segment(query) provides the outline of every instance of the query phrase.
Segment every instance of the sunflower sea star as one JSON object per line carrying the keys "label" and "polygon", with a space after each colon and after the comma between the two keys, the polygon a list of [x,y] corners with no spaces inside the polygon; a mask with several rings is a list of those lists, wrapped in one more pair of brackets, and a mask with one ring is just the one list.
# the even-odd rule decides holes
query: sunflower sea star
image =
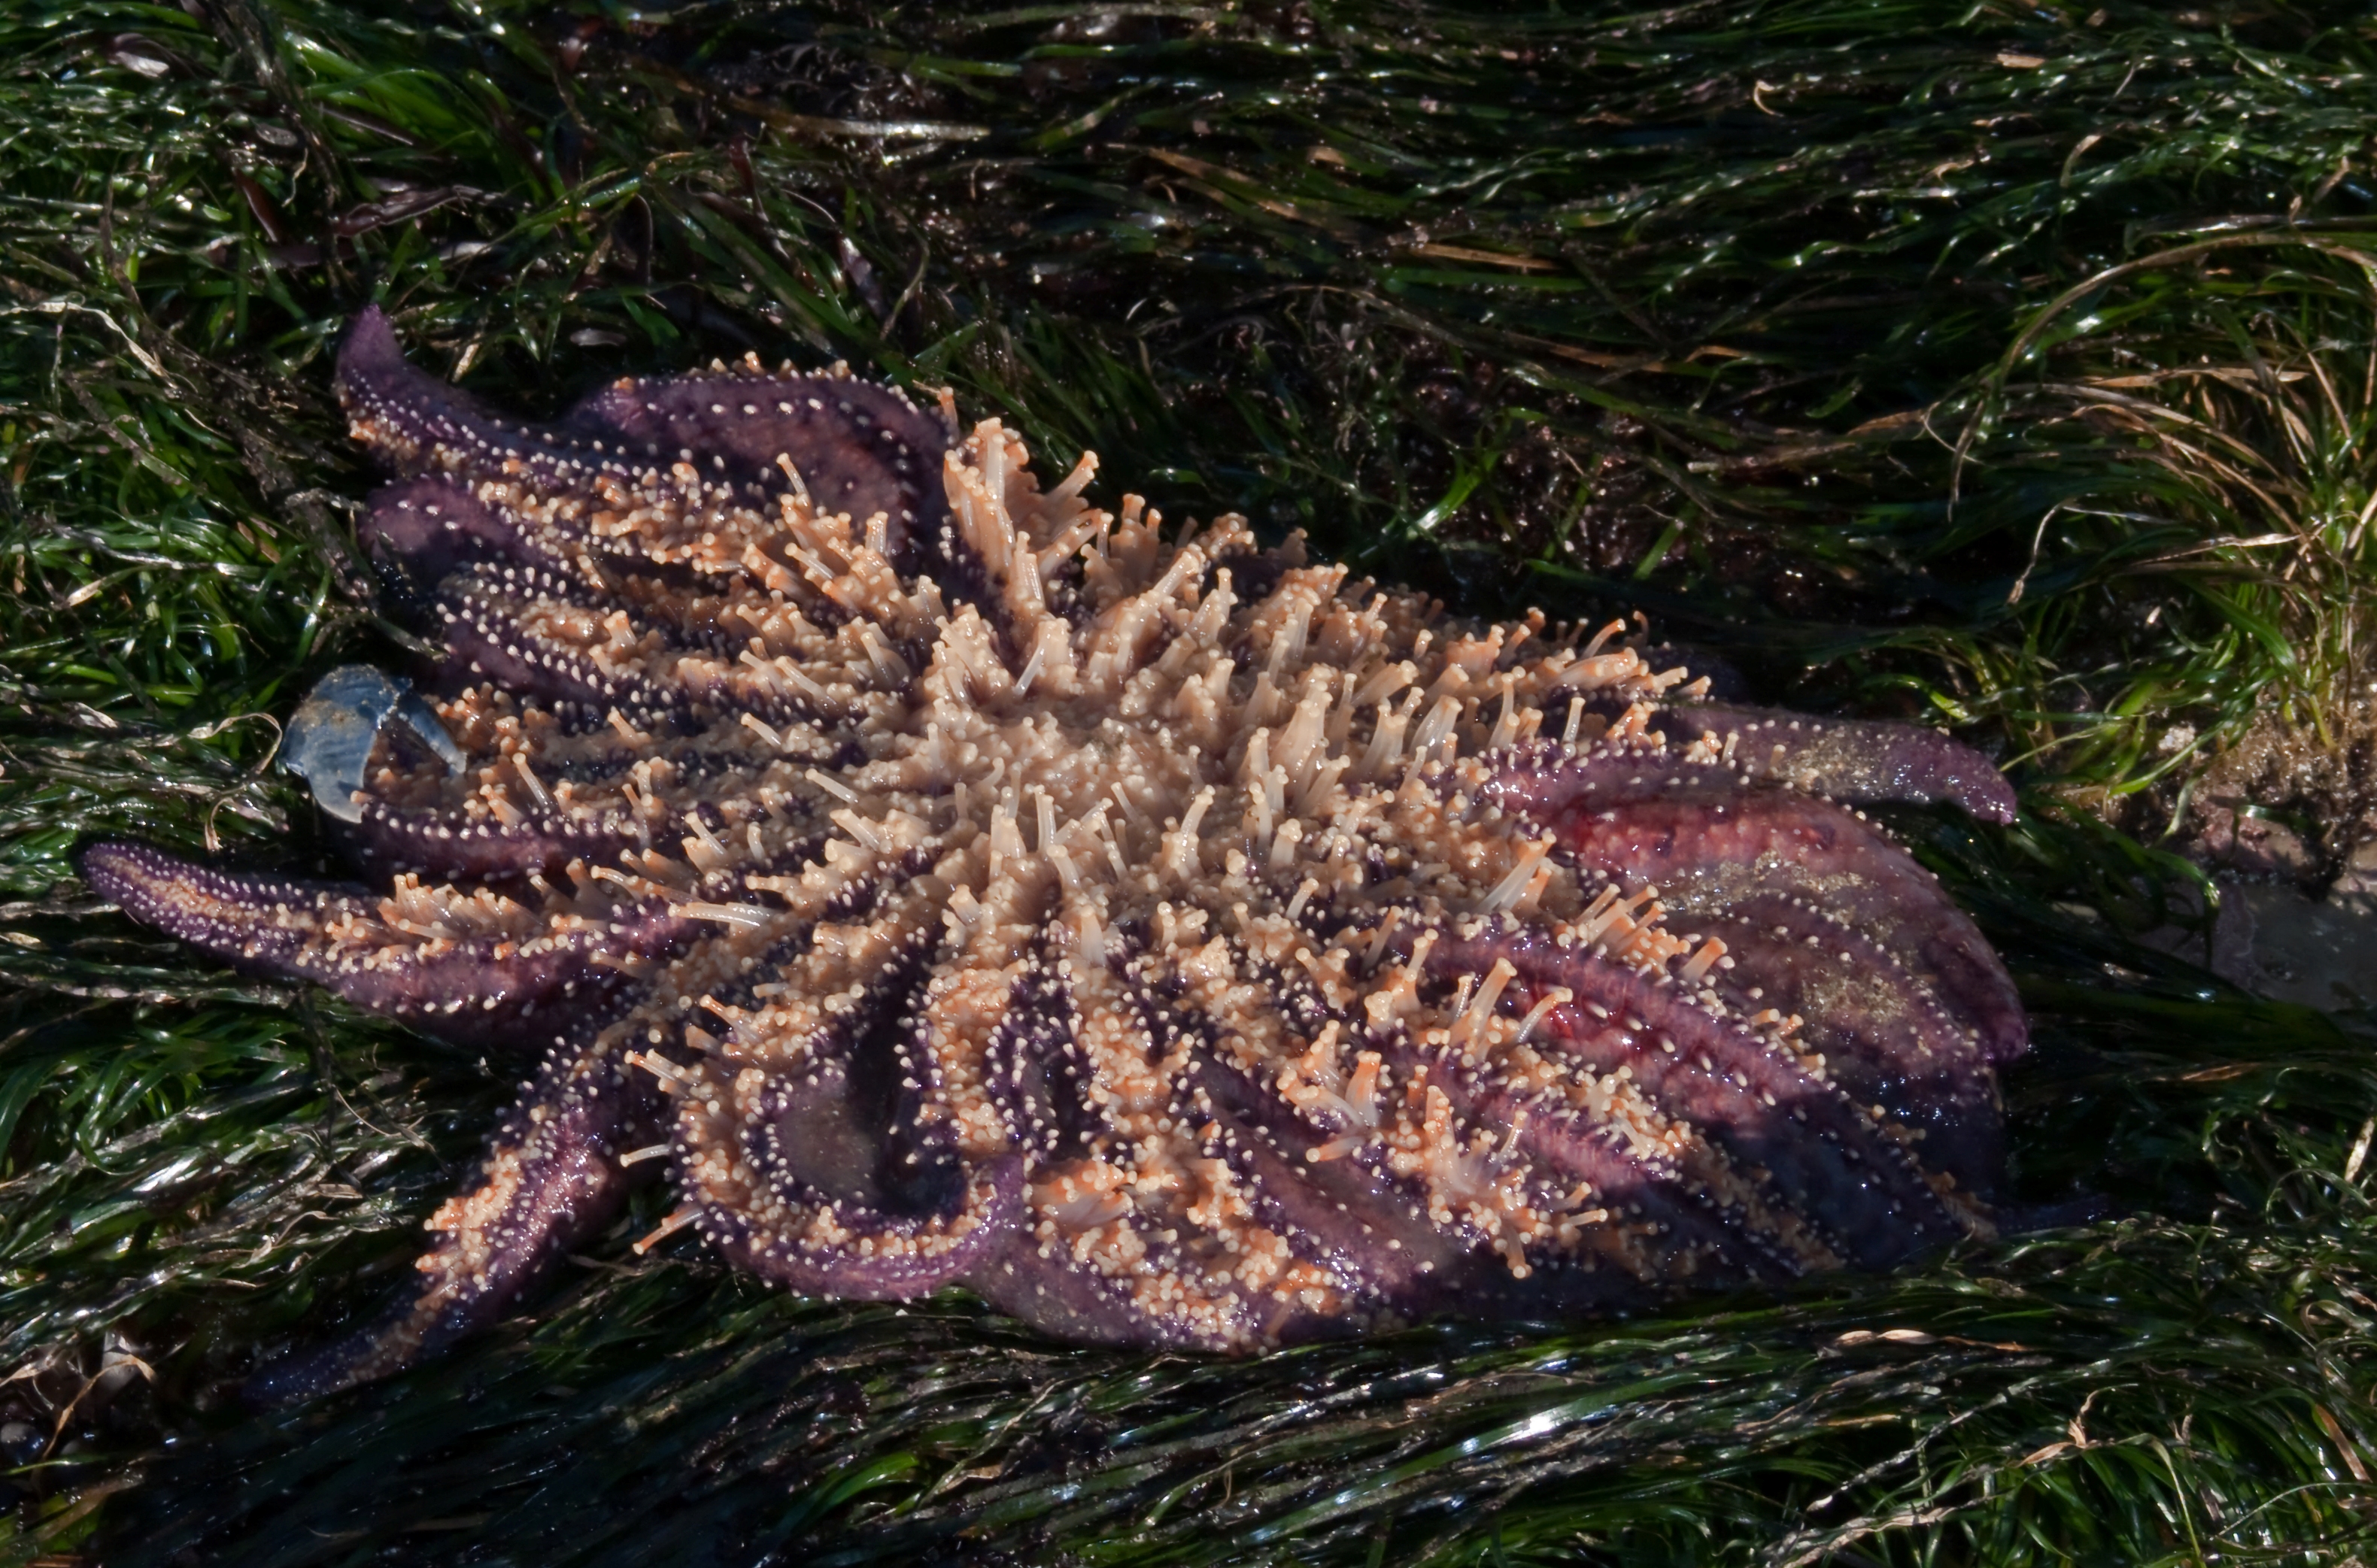
{"label": "sunflower sea star", "polygon": [[608,386],[551,429],[498,420],[407,364],[376,309],[352,329],[337,382],[356,436],[401,479],[373,500],[364,538],[426,591],[448,652],[427,696],[360,667],[333,672],[293,725],[292,754],[383,891],[219,872],[123,842],[86,849],[87,880],[131,914],[249,968],[305,979],[450,1039],[548,1047],[472,1188],[436,1213],[417,1290],[388,1322],[264,1374],[263,1396],[301,1398],[386,1373],[504,1312],[555,1256],[607,1222],[630,1180],[666,1162],[683,1203],[651,1238],[690,1225],[733,1263],[806,1292],[901,1299],[958,1281],[1059,1336],[1237,1352],[1451,1310],[1475,1314],[1604,1312],[1839,1266],[1880,1267],[1990,1226],[2001,1134],[1993,1070],[2026,1046],[2011,982],[1976,929],[1905,853],[1839,800],[1950,801],[2005,821],[2013,795],[1986,759],[1928,731],[1719,707],[1624,641],[1523,622],[1480,625],[1257,540],[1235,516],[1169,536],[1140,497],[1091,505],[1092,457],[1045,490],[1015,434],[849,377],[745,370]]}

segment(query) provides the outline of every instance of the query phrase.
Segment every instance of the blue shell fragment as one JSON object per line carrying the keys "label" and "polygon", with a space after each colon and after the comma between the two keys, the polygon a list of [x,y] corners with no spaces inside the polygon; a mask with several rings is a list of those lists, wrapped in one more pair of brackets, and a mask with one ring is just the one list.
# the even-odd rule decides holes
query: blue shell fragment
{"label": "blue shell fragment", "polygon": [[437,755],[451,773],[464,766],[464,756],[428,704],[406,682],[368,665],[347,665],[332,671],[318,683],[298,708],[287,731],[282,757],[285,766],[306,780],[322,809],[343,822],[360,822],[363,809],[355,796],[363,790],[370,757],[383,730],[393,721]]}

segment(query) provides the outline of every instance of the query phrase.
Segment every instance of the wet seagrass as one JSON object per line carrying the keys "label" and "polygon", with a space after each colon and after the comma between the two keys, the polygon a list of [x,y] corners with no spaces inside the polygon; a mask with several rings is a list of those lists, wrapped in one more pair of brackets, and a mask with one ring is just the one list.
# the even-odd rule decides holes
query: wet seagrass
{"label": "wet seagrass", "polygon": [[86,877],[132,914],[248,968],[302,977],[448,1037],[543,1052],[472,1186],[436,1213],[416,1289],[383,1324],[265,1374],[261,1393],[299,1397],[387,1373],[503,1313],[557,1254],[608,1222],[631,1182],[664,1170],[682,1203],[651,1239],[688,1226],[737,1265],[806,1292],[901,1299],[960,1282],[1059,1336],[1241,1351],[1451,1310],[1475,1314],[1594,1313],[1844,1266],[1880,1267],[1992,1226],[2002,1168],[1995,1069],[2025,1049],[2025,1017],[2003,968],[1929,875],[1845,801],[1943,801],[2006,821],[2013,795],[1987,759],[1929,731],[1730,707],[1609,628],[1475,624],[1257,540],[1237,517],[1172,529],[1137,496],[1093,505],[1093,457],[1045,488],[1016,434],[847,376],[745,369],[608,386],[546,430],[493,417],[408,364],[376,309],[352,327],[338,376],[355,434],[399,479],[374,498],[362,531],[436,606],[447,655],[424,689],[363,668],[334,671],[297,716],[290,748],[375,886],[321,885],[199,867],[128,842],[87,849]]}

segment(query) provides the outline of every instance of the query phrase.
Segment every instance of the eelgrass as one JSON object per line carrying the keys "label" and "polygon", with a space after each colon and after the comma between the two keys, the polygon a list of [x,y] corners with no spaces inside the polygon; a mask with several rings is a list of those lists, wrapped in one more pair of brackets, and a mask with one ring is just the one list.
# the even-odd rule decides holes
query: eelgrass
{"label": "eelgrass", "polygon": [[740,356],[838,358],[1012,417],[1060,463],[1085,445],[1177,516],[1229,508],[1485,612],[1651,610],[1664,632],[1721,649],[1760,691],[1927,716],[2020,757],[2033,803],[2174,792],[2204,751],[2271,711],[2317,733],[2366,687],[2377,232],[2367,179],[2372,24],[2352,8],[1983,8],[1819,0],[1586,14],[1385,5],[894,12],[699,6],[670,13],[209,0],[190,7],[23,3],[0,29],[0,1445],[18,1465],[18,1553],[138,1562],[1762,1562],[2338,1561],[2377,1529],[2371,1425],[2377,1028],[2246,997],[2131,940],[2194,909],[2180,866],[2066,810],[2001,833],[1915,814],[1897,821],[1981,918],[2025,984],[2040,1046],[2007,1086],[2024,1199],[2096,1194],[2100,1219],[1912,1270],[1609,1325],[1459,1327],[1230,1364],[1053,1347],[954,1295],[900,1310],[797,1302],[723,1273],[691,1243],[633,1262],[617,1233],[570,1266],[543,1310],[412,1378],[291,1416],[247,1416],[232,1393],[256,1359],[383,1301],[518,1074],[298,993],[245,982],[88,906],[66,857],[80,836],[127,832],[259,862],[325,864],[309,806],[270,766],[280,714],[330,663],[404,659],[411,633],[353,552],[347,509],[364,486],[325,393],[326,353],[348,311],[384,299],[423,361],[505,403],[549,412],[603,376]]}

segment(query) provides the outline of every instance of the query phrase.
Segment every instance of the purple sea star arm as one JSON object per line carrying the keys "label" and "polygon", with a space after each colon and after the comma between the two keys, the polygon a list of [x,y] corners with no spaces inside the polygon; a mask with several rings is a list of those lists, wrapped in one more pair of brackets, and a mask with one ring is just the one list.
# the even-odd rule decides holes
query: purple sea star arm
{"label": "purple sea star arm", "polygon": [[420,1277],[416,1293],[377,1323],[320,1348],[298,1353],[266,1369],[249,1383],[245,1395],[256,1404],[275,1405],[308,1400],[383,1377],[436,1353],[462,1336],[505,1316],[560,1255],[609,1224],[636,1174],[618,1158],[629,1143],[652,1134],[655,1095],[631,1078],[612,1050],[558,1040],[488,1146],[475,1186],[446,1203],[427,1223],[436,1241],[413,1265]]}
{"label": "purple sea star arm", "polygon": [[615,445],[692,462],[697,469],[755,479],[771,490],[785,481],[779,464],[790,455],[807,493],[822,506],[863,521],[879,512],[886,515],[893,561],[909,566],[917,544],[937,546],[947,508],[939,468],[952,433],[938,412],[917,409],[900,390],[837,375],[781,375],[736,380],[620,381],[588,398],[562,422],[562,431],[607,434]]}
{"label": "purple sea star arm", "polygon": [[1099,1119],[1082,1099],[1083,1066],[1079,1047],[1080,1016],[1053,961],[1044,934],[1039,960],[1012,984],[1003,1014],[985,1050],[985,1088],[1013,1146],[1040,1162],[1078,1157],[1100,1130]]}
{"label": "purple sea star arm", "polygon": [[[1447,1097],[1450,1109],[1475,1125],[1510,1127],[1522,1104],[1527,1109],[1514,1148],[1571,1182],[1587,1185],[1594,1206],[1628,1215],[1645,1235],[1649,1246],[1620,1253],[1602,1279],[1613,1301],[1622,1302],[1629,1292],[1663,1294],[1684,1277],[1703,1287],[1784,1281],[1802,1274],[1805,1266],[1752,1231],[1698,1185],[1709,1172],[1682,1167],[1666,1148],[1652,1149],[1613,1136],[1598,1119],[1562,1102],[1569,1097],[1535,1099],[1490,1072],[1480,1072],[1459,1058],[1430,1054],[1400,1036],[1380,1039],[1382,1056],[1406,1082],[1425,1072],[1425,1081]],[[1560,1075],[1574,1079],[1574,1067],[1563,1060]],[[1606,1064],[1611,1070],[1627,1063],[1614,1059]],[[1561,1294],[1575,1297],[1573,1282]]]}
{"label": "purple sea star arm", "polygon": [[357,529],[360,537],[377,560],[409,567],[422,586],[432,586],[461,565],[479,561],[504,561],[560,571],[571,564],[568,558],[500,505],[481,500],[465,481],[439,472],[403,481],[375,493]]}
{"label": "purple sea star arm", "polygon": [[[1251,1203],[1279,1224],[1282,1240],[1300,1256],[1352,1266],[1339,1278],[1360,1288],[1332,1315],[1211,1286],[1220,1276],[1212,1253],[1199,1251],[1175,1193],[1153,1192],[1134,1196],[1063,1183],[1059,1194],[1034,1194],[1036,1224],[1021,1226],[965,1281],[999,1306],[1056,1334],[1104,1342],[1217,1349],[1249,1342],[1279,1342],[1355,1331],[1414,1274],[1388,1256],[1391,1233],[1380,1231],[1365,1250],[1351,1241],[1367,1215],[1334,1209],[1338,1198],[1378,1200],[1355,1183],[1321,1182],[1307,1192],[1304,1178],[1281,1158],[1281,1146],[1232,1111],[1249,1097],[1229,1087],[1228,1073],[1194,1050],[1176,1059],[1173,1049],[1209,1034],[1206,1021],[1165,1003],[1130,961],[1088,968],[1079,962],[1039,966],[1017,989],[1023,1026],[992,1061],[1033,1092],[1008,1112],[1057,1132],[1057,1148],[1095,1146],[1115,1135],[1093,1085],[1076,1076],[1067,1057],[1081,1015],[1061,975],[1121,1005],[1105,1022],[1127,1024],[1145,1055],[1179,1063],[1171,1084],[1171,1111],[1180,1124],[1199,1126],[1201,1158],[1232,1168]],[[1123,1275],[1097,1265],[1092,1236],[1118,1228],[1128,1235],[1120,1243],[1142,1266]],[[1426,1273],[1432,1256],[1458,1259],[1458,1252],[1432,1234],[1417,1241],[1418,1273]],[[1180,1281],[1177,1290],[1144,1289],[1143,1277]],[[1038,1058],[1045,1070],[1015,1072]]]}
{"label": "purple sea star arm", "polygon": [[[388,318],[376,305],[357,316],[340,354],[336,386],[357,435],[388,466],[412,479],[444,472],[467,484],[493,482],[502,490],[537,495],[629,493],[650,475],[684,473],[691,482],[722,483],[747,501],[796,492],[861,522],[881,512],[894,560],[909,565],[918,545],[938,548],[947,510],[939,472],[951,431],[937,413],[918,410],[899,391],[846,377],[720,373],[713,377],[613,383],[553,427],[489,416],[472,398],[406,362]],[[589,541],[584,517],[558,514],[525,524],[489,492],[435,527],[404,519],[401,504],[427,505],[431,493],[403,486],[384,493],[389,515],[378,536],[398,550],[438,551],[465,537],[482,550],[553,564]]]}
{"label": "purple sea star arm", "polygon": [[[959,1174],[959,1191],[949,1206],[911,1213],[896,1206],[875,1172],[883,1161],[880,1146],[866,1137],[852,1106],[847,1075],[838,1063],[821,1064],[800,1079],[773,1087],[756,1122],[740,1131],[743,1152],[767,1195],[738,1194],[735,1202],[697,1197],[704,1239],[743,1267],[803,1293],[873,1300],[904,1300],[930,1292],[976,1268],[1015,1225],[1021,1206],[1022,1161],[1011,1154]],[[699,1171],[689,1171],[688,1186],[700,1190]]]}
{"label": "purple sea star arm", "polygon": [[1428,1223],[1423,1204],[1386,1176],[1356,1159],[1330,1158],[1329,1136],[1296,1119],[1236,1070],[1210,1060],[1197,1068],[1191,1109],[1212,1124],[1215,1151],[1242,1170],[1259,1215],[1303,1254],[1361,1284],[1381,1301],[1411,1313],[1451,1304],[1479,1272],[1457,1240]]}
{"label": "purple sea star arm", "polygon": [[1724,912],[1752,897],[1774,896],[1819,903],[1830,917],[1900,955],[1931,980],[1941,1001],[1978,1034],[1984,1052],[1993,1061],[2011,1061],[2027,1047],[2027,1021],[2011,979],[1971,921],[1908,855],[1844,809],[1805,796],[1750,794],[1727,803],[1677,797],[1635,802],[1622,810],[1590,800],[1578,802],[1559,825],[1564,847],[1581,864],[1632,885],[1655,885],[1679,910]]}
{"label": "purple sea star arm", "polygon": [[[1589,959],[1514,931],[1497,937],[1448,937],[1435,945],[1428,961],[1449,973],[1481,972],[1499,957],[1512,962],[1522,981],[1569,990],[1574,999],[1551,1012],[1545,1028],[1577,1066],[1604,1075],[1626,1069],[1633,1085],[1678,1122],[1701,1128],[1731,1159],[1746,1189],[1810,1221],[1833,1250],[1862,1267],[1884,1267],[1964,1234],[1964,1229],[1928,1185],[1914,1160],[1835,1086],[1813,1075],[1795,1058],[1738,1026],[1719,1023],[1670,985],[1656,984],[1638,971]],[[1704,1178],[1687,1186],[1708,1192],[1715,1185]],[[1495,1093],[1489,1082],[1474,1092]]]}
{"label": "purple sea star arm", "polygon": [[590,821],[538,814],[509,825],[484,821],[456,827],[448,813],[433,810],[400,810],[373,800],[364,802],[358,823],[345,834],[358,859],[368,868],[386,873],[416,873],[443,881],[479,881],[555,872],[579,859],[595,864],[606,861],[640,841],[634,824],[622,818]]}
{"label": "purple sea star arm", "polygon": [[368,1010],[412,1022],[441,1037],[467,1042],[518,1040],[522,1023],[538,1016],[567,1017],[594,1012],[616,987],[618,972],[608,961],[664,952],[689,925],[655,899],[615,910],[602,929],[517,939],[496,936],[424,936],[388,926],[370,895],[341,885],[213,871],[138,844],[102,841],[85,849],[80,862],[86,882],[134,917],[252,971],[313,980]]}
{"label": "purple sea star arm", "polygon": [[1620,751],[1567,758],[1539,750],[1515,753],[1498,770],[1491,788],[1499,803],[1556,827],[1565,851],[1583,868],[1632,885],[1655,885],[1668,907],[1714,918],[1738,916],[1755,906],[1761,921],[1802,943],[1844,927],[1891,952],[1911,972],[1926,976],[1931,992],[1961,1026],[1977,1031],[1989,1061],[2010,1062],[2027,1047],[2027,1023],[2012,981],[1979,932],[1910,855],[1850,810],[1793,789],[1743,789],[1744,775],[1758,778],[1748,761],[1697,763],[1669,755],[1652,760]]}
{"label": "purple sea star arm", "polygon": [[[584,593],[561,576],[535,566],[500,568],[481,564],[455,572],[440,585],[436,605],[451,677],[460,683],[489,677],[510,693],[583,707],[593,715],[621,708],[644,729],[656,722],[681,724],[687,699],[714,695],[707,686],[672,685],[639,669],[603,666],[583,647],[574,647],[553,636],[553,622],[591,607]],[[621,611],[639,642],[655,642],[676,651],[680,640]]]}
{"label": "purple sea star arm", "polygon": [[962,1281],[996,1307],[1053,1336],[1074,1342],[1127,1346],[1204,1348],[1184,1326],[1152,1318],[1137,1309],[1123,1288],[1075,1265],[1061,1250],[1050,1247],[1024,1228],[1009,1232],[999,1246]]}
{"label": "purple sea star arm", "polygon": [[1665,708],[1650,721],[1674,742],[1687,743],[1713,734],[1736,764],[1752,778],[1779,781],[1808,792],[1859,802],[1953,803],[1977,820],[2011,824],[2019,806],[2014,791],[1995,765],[1980,753],[1934,730],[1911,725],[1856,719],[1821,719],[1785,711],[1710,703]]}
{"label": "purple sea star arm", "polygon": [[[915,1002],[925,935],[909,931],[870,990],[839,1013],[833,1024],[786,1052],[803,1064],[776,1074],[755,1096],[744,1096],[706,1060],[694,1081],[668,1063],[641,1058],[679,1096],[675,1167],[693,1220],[710,1242],[740,1265],[804,1293],[897,1301],[928,1293],[976,1268],[1016,1224],[1022,1207],[1023,1159],[1011,1151],[980,1161],[965,1160],[939,1111],[940,1068]],[[870,1111],[890,1089],[888,1123]]]}
{"label": "purple sea star arm", "polygon": [[1746,898],[1722,916],[1695,912],[1691,924],[1726,944],[1732,967],[1711,975],[1710,984],[1744,1017],[1766,1009],[1803,1018],[1799,1041],[1823,1057],[1829,1078],[1860,1105],[1881,1105],[1903,1127],[1920,1130],[1923,1163],[1953,1176],[1965,1192],[1985,1192],[1994,1185],[2003,1162],[2001,1110],[1975,1031],[1941,1004],[1932,984],[1893,951],[1864,932],[1822,914],[1798,897],[1779,894]]}

